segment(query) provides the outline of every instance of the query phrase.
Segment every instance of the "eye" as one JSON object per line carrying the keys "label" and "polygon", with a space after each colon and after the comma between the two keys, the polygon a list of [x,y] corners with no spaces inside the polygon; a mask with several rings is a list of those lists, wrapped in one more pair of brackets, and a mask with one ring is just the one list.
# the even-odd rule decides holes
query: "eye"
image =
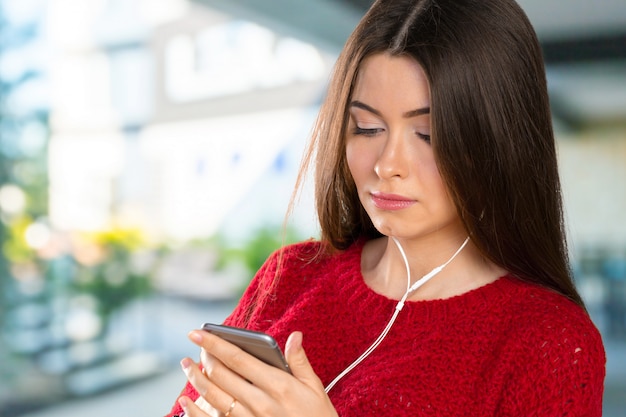
{"label": "eye", "polygon": [[416,135],[427,143],[430,144],[431,142],[431,136],[426,134],[422,134],[418,132]]}
{"label": "eye", "polygon": [[377,134],[382,132],[384,130],[381,128],[370,128],[364,129],[366,128],[360,128],[359,126],[355,126],[353,130],[353,134],[356,135],[370,136],[374,136]]}

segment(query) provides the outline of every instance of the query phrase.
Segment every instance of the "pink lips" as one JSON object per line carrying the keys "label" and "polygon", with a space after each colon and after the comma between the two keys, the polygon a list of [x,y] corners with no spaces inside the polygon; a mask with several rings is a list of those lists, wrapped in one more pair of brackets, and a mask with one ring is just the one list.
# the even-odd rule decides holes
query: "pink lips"
{"label": "pink lips", "polygon": [[399,195],[382,193],[378,192],[370,193],[373,202],[376,207],[382,210],[395,211],[404,209],[416,203],[416,200],[405,197]]}

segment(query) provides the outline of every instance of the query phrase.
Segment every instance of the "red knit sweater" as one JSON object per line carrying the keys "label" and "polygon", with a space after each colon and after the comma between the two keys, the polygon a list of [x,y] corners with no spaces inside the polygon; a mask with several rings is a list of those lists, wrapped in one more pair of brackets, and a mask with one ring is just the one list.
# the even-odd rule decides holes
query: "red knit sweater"
{"label": "red knit sweater", "polygon": [[[379,347],[331,390],[329,396],[341,417],[384,416],[580,416],[588,417],[601,416],[605,355],[600,335],[584,310],[564,297],[549,290],[506,276],[478,289],[444,300],[407,302],[386,338]],[[254,305],[260,288],[268,288],[274,278],[278,258],[275,253],[258,272],[233,314],[226,320],[226,324],[264,331],[274,336],[283,347],[290,332],[298,330],[304,333],[303,345],[313,368],[324,384],[328,384],[376,339],[390,318],[397,302],[375,293],[365,285],[360,269],[361,242],[344,252],[312,261],[320,243],[309,242],[288,247],[283,253],[279,282],[263,305]],[[183,392],[194,399],[198,395],[188,383]],[[170,416],[180,413],[181,409],[175,404]]]}

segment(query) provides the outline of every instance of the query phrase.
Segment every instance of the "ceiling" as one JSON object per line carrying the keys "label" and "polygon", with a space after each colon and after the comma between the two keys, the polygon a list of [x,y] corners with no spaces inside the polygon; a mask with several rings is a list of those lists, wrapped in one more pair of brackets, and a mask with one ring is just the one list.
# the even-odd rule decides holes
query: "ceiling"
{"label": "ceiling", "polygon": [[[553,100],[553,111],[561,126],[573,129],[610,123],[626,124],[626,0],[518,0],[536,29],[542,45],[548,69],[548,78]],[[197,0],[197,2],[238,17],[258,22],[286,35],[295,36],[313,43],[330,51],[338,52],[351,31],[372,2],[371,0]]]}

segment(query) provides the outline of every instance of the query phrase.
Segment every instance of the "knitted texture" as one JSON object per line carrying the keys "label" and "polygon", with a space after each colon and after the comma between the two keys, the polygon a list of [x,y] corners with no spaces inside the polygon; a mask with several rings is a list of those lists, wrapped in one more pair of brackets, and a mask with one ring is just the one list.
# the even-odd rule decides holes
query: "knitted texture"
{"label": "knitted texture", "polygon": [[[328,394],[341,417],[388,416],[581,416],[601,417],[605,355],[600,335],[584,310],[563,296],[552,291],[505,275],[492,283],[458,296],[441,300],[407,302],[386,338],[374,352],[339,382]],[[365,284],[360,271],[362,241],[343,252],[314,258],[319,249],[319,242],[306,242],[284,248],[281,256],[275,253],[259,271],[226,324],[268,332],[283,346],[291,332],[298,330],[304,333],[303,346],[315,371],[326,386],[361,354],[378,336],[392,315],[397,301],[375,293]],[[266,288],[272,289],[265,302],[257,303],[257,296]],[[194,399],[198,395],[188,383],[182,392]],[[272,287],[277,267],[281,267],[278,284]],[[169,416],[182,412],[175,404]]]}

